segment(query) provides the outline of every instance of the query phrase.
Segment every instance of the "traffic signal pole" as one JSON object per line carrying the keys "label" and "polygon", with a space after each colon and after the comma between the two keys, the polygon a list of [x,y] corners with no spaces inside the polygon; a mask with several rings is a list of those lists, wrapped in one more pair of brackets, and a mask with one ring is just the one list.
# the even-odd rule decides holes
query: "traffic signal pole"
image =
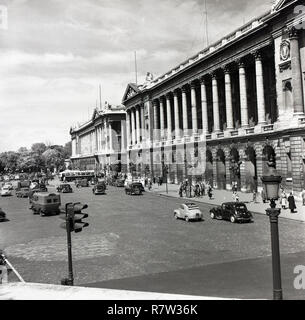
{"label": "traffic signal pole", "polygon": [[65,217],[62,218],[65,219],[65,223],[61,224],[61,227],[66,229],[67,235],[68,260],[68,277],[61,280],[61,285],[66,285],[73,286],[74,284],[73,270],[72,259],[72,245],[71,232],[77,232],[75,233],[81,232],[83,228],[89,226],[89,223],[81,221],[89,216],[87,214],[82,212],[82,210],[88,208],[87,204],[75,203],[67,203],[65,206]]}
{"label": "traffic signal pole", "polygon": [[[68,214],[67,209],[68,209],[67,206],[70,204],[67,204],[66,208],[66,222],[67,238],[68,256],[68,275],[69,285],[73,286],[74,284],[73,270],[72,259],[72,249],[71,232],[70,228],[71,224],[71,216]],[[72,209],[73,211],[73,206]]]}

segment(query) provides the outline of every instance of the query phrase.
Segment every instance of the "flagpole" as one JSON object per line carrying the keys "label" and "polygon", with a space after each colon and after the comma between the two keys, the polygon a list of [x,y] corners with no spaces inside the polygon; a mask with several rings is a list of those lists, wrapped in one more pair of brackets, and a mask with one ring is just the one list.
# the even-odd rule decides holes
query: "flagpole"
{"label": "flagpole", "polygon": [[138,82],[137,79],[137,60],[136,51],[134,52],[135,62],[135,72],[136,86]]}

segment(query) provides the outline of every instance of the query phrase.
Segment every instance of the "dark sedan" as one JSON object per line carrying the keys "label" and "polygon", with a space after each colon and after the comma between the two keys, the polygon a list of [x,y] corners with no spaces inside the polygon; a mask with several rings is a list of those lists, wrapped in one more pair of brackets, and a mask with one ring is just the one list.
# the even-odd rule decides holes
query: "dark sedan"
{"label": "dark sedan", "polygon": [[6,219],[6,215],[4,211],[2,211],[1,207],[0,209],[0,222],[7,220]]}
{"label": "dark sedan", "polygon": [[95,195],[100,194],[104,194],[106,193],[105,189],[106,191],[106,186],[105,182],[99,182],[93,187],[92,191]]}
{"label": "dark sedan", "polygon": [[228,220],[232,222],[232,223],[239,222],[250,222],[254,219],[251,213],[247,208],[245,204],[241,202],[226,202],[228,203],[224,203],[220,206],[214,208],[210,210],[210,217],[213,219],[219,219]]}
{"label": "dark sedan", "polygon": [[71,188],[70,184],[60,184],[57,188],[57,192],[68,193],[72,193],[73,191],[72,186]]}

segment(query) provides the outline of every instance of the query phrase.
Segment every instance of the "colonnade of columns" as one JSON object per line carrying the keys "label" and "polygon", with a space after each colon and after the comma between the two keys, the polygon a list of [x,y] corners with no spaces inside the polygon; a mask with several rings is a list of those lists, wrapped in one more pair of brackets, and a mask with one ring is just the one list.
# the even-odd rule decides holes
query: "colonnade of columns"
{"label": "colonnade of columns", "polygon": [[[209,127],[213,127],[212,132],[217,133],[222,132],[223,122],[221,125],[219,93],[219,83],[220,77],[224,77],[225,93],[225,116],[221,117],[226,119],[226,130],[233,130],[235,126],[233,115],[232,90],[232,64],[217,69],[210,73],[183,85],[179,88],[174,88],[172,91],[152,100],[153,108],[152,114],[154,134],[153,138],[155,141],[164,140],[180,139],[186,136],[198,134],[200,127],[202,134],[209,134]],[[142,110],[141,105],[137,105],[127,110],[127,143],[129,145],[135,145],[140,143],[143,139],[141,131],[144,127],[141,115]],[[263,69],[262,59],[259,52],[255,52],[253,56],[255,60],[255,74],[256,84],[258,124],[262,125],[265,124],[265,107]],[[241,127],[245,128],[249,127],[249,117],[247,93],[246,70],[243,59],[236,62],[238,68]],[[212,88],[212,100],[213,124],[209,126],[208,119],[208,86]],[[201,104],[201,124],[199,124],[197,110],[200,102]],[[191,115],[191,126],[189,126],[188,116],[189,112]],[[197,95],[201,97],[199,102]],[[172,112],[174,115],[172,120]],[[180,110],[180,103],[182,112]]]}
{"label": "colonnade of columns", "polygon": [[[219,134],[223,131],[229,132],[240,128],[245,129],[256,126],[260,131],[260,127],[267,124],[265,95],[264,72],[263,48],[234,61],[210,71],[206,74],[202,74],[197,78],[183,84],[179,87],[175,87],[159,96],[152,99],[152,112],[150,116],[154,118],[150,121],[154,131],[153,137],[154,141],[175,140],[190,136],[194,136],[200,133],[204,135],[211,133]],[[304,108],[301,66],[298,34],[298,30],[292,28],[289,33],[289,37],[291,45],[291,62],[294,114],[304,114]],[[144,124],[141,115],[143,105],[137,105],[127,110],[127,132],[128,145],[138,145],[143,139],[142,131]],[[253,79],[253,86],[249,87],[249,78]],[[198,117],[198,109],[201,109],[200,123]],[[250,61],[251,67],[246,67]],[[270,86],[276,85],[271,82]],[[272,121],[277,120],[273,117]]]}

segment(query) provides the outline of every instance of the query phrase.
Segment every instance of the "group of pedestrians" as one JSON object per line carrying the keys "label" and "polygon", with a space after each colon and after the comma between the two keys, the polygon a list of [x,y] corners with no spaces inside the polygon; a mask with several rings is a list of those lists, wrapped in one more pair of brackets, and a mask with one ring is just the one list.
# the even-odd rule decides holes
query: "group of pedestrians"
{"label": "group of pedestrians", "polygon": [[[291,213],[295,213],[296,205],[294,196],[292,192],[291,191],[289,195],[288,198],[285,190],[281,185],[280,190],[280,201],[282,209],[286,210],[287,209],[289,208]],[[304,197],[303,199],[303,206],[304,204]],[[305,193],[304,194],[305,196]]]}
{"label": "group of pedestrians", "polygon": [[184,196],[189,197],[193,197],[191,196],[198,197],[202,197],[206,195],[211,199],[213,198],[213,189],[210,183],[205,181],[198,181],[194,184],[190,183],[187,179],[180,184],[179,189],[179,196],[182,197]]}

